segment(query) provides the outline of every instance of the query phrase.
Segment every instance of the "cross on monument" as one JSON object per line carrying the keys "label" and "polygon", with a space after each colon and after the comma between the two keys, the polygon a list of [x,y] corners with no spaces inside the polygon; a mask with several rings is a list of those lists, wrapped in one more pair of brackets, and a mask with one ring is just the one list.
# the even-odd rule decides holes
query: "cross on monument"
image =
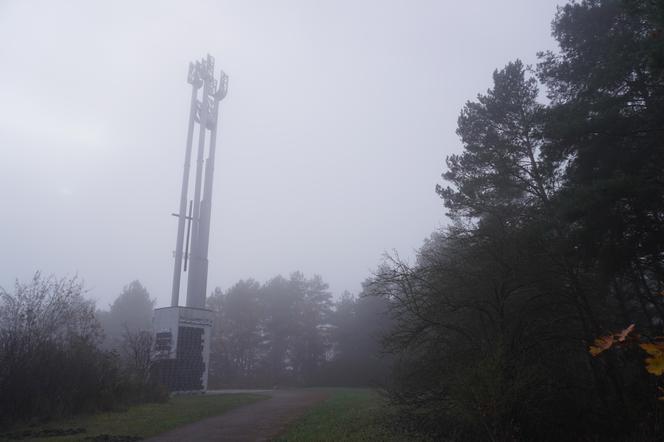
{"label": "cross on monument", "polygon": [[[172,391],[203,391],[207,390],[208,367],[213,314],[206,307],[209,239],[215,155],[218,126],[219,103],[227,94],[228,78],[224,72],[220,71],[219,81],[214,76],[214,58],[209,55],[203,59],[190,64],[187,80],[192,88],[179,212],[171,214],[178,218],[171,300],[171,307],[155,309],[154,319],[155,339],[153,374],[158,380]],[[192,148],[196,129],[198,133],[193,195],[191,199],[189,189]],[[179,300],[182,272],[187,272],[186,306],[180,306]],[[189,200],[189,212],[185,212]],[[185,243],[185,222],[187,226]]]}

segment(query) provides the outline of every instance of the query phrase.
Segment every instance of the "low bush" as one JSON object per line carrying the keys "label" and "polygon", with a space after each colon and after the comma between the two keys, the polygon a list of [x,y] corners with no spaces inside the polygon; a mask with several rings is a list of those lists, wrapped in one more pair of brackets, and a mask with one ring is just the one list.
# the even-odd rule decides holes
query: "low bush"
{"label": "low bush", "polygon": [[59,280],[53,277],[42,277],[38,272],[28,284],[16,282],[13,294],[0,289],[0,428],[5,428],[22,421],[40,421],[72,414],[116,409],[137,402],[167,400],[169,394],[159,386],[148,380],[129,376],[118,353],[100,349],[101,330],[94,314],[94,304],[83,297],[83,286],[76,278]]}

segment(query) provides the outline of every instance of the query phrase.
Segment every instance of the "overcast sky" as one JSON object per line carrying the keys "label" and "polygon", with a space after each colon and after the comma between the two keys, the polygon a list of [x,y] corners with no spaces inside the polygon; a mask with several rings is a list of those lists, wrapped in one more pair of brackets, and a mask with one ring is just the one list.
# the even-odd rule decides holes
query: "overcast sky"
{"label": "overcast sky", "polygon": [[533,65],[537,51],[555,48],[549,29],[559,0],[414,1],[164,1],[0,1],[0,286],[11,289],[15,278],[26,279],[37,270],[60,276],[80,275],[100,307],[107,307],[124,285],[138,278],[163,307],[169,302],[177,219],[169,215],[178,209],[190,93],[186,78],[188,63],[210,53],[230,77],[229,92],[221,107],[212,218],[208,288],[227,288],[240,279],[251,277],[261,280],[300,269],[306,275],[321,274],[336,296],[346,289],[356,293],[386,252],[394,250],[409,258],[431,232],[445,224],[444,207],[433,189],[441,180],[445,156],[461,150],[455,131],[457,116],[463,104],[491,86],[491,72],[517,57]]}

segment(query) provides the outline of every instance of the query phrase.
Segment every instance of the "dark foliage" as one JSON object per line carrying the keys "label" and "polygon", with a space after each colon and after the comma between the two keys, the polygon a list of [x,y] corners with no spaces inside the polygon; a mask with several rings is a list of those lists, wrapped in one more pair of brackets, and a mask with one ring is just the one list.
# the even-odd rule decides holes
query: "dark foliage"
{"label": "dark foliage", "polygon": [[654,378],[643,369],[643,355],[633,348],[593,358],[587,347],[598,335],[635,323],[644,337],[662,335],[664,323],[664,193],[664,7],[660,1],[589,0],[561,7],[552,25],[561,51],[542,53],[536,73],[551,99],[548,106],[538,102],[538,83],[518,60],[495,72],[493,88],[464,106],[457,127],[465,151],[448,158],[444,178],[450,185],[437,187],[454,225],[427,241],[414,264],[391,258],[379,272],[370,287],[389,302],[396,325],[385,343],[399,357],[390,393],[393,403],[400,408],[405,424],[445,440],[653,440],[664,431]]}
{"label": "dark foliage", "polygon": [[101,329],[95,317],[93,303],[84,299],[82,284],[76,279],[44,278],[38,272],[28,284],[16,283],[13,293],[0,290],[0,426],[10,425],[18,421],[36,419],[40,420],[83,412],[112,409],[137,401],[151,399],[164,399],[159,388],[143,380],[127,376],[127,370],[116,353],[100,349]]}

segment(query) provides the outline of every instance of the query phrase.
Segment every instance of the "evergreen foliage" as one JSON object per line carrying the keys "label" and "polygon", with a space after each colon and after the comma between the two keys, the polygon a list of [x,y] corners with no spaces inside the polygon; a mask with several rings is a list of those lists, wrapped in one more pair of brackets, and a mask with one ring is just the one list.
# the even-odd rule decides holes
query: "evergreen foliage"
{"label": "evergreen foliage", "polygon": [[[396,325],[386,340],[387,348],[399,356],[389,396],[413,427],[441,439],[464,440],[652,440],[662,432],[662,411],[652,377],[643,367],[643,354],[632,348],[594,359],[587,348],[600,335],[635,324],[645,339],[661,336],[664,323],[664,171],[664,8],[660,2],[629,0],[587,0],[560,7],[552,29],[560,47],[559,52],[544,52],[533,75],[517,60],[494,72],[492,88],[464,106],[457,124],[464,152],[449,157],[443,177],[448,184],[436,189],[449,210],[452,226],[432,236],[411,265],[393,257],[383,266],[371,285],[373,292],[389,301]],[[539,83],[547,91],[548,103],[539,100]]]}

